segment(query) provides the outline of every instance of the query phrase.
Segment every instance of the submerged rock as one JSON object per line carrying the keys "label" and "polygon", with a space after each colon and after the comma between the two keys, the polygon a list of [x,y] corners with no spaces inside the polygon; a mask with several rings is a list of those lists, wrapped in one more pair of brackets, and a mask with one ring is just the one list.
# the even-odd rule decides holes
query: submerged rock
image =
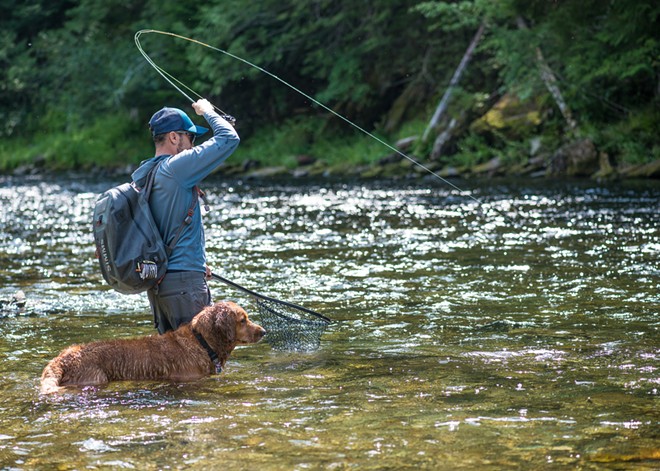
{"label": "submerged rock", "polygon": [[26,304],[26,295],[22,290],[18,290],[9,300],[0,300],[0,317],[21,312],[24,308]]}
{"label": "submerged rock", "polygon": [[507,332],[513,329],[527,328],[533,325],[528,322],[516,322],[508,320],[497,320],[478,327],[476,329],[477,331],[488,332]]}

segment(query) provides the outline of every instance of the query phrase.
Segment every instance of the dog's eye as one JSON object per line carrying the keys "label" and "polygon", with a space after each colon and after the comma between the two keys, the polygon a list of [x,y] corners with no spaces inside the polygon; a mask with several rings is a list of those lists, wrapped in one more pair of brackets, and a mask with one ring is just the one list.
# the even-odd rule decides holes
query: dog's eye
{"label": "dog's eye", "polygon": [[244,318],[242,318],[241,321],[242,324],[246,324],[247,322],[248,321]]}

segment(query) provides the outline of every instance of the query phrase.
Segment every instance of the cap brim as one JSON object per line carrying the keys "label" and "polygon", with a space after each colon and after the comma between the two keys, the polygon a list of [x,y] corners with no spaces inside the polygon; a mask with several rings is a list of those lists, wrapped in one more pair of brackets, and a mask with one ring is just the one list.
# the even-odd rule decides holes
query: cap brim
{"label": "cap brim", "polygon": [[210,129],[201,126],[193,125],[193,127],[189,129],[188,130],[188,131],[193,132],[196,136],[200,136],[208,132],[209,130]]}

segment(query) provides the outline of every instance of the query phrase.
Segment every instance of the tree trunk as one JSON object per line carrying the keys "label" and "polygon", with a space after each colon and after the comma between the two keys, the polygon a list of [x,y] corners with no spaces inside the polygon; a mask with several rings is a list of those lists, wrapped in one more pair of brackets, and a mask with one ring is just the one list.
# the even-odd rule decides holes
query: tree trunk
{"label": "tree trunk", "polygon": [[[541,78],[550,93],[555,101],[570,129],[572,133],[577,133],[577,125],[567,104],[558,86],[558,82],[552,70],[547,63],[540,48],[535,48],[537,64],[539,65]],[[520,29],[528,30],[528,28],[523,18],[521,17],[517,17],[517,24]]]}
{"label": "tree trunk", "polygon": [[446,110],[450,98],[453,92],[454,87],[457,85],[463,72],[471,58],[474,51],[483,34],[485,28],[485,24],[483,21],[472,40],[452,78],[449,85],[436,109],[434,114],[429,123],[422,137],[422,141],[426,141],[431,130],[436,128]]}

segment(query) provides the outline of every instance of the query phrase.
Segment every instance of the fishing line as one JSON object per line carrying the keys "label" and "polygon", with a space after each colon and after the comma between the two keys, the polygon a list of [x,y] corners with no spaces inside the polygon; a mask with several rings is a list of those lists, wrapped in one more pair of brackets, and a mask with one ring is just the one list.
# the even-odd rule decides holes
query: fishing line
{"label": "fishing line", "polygon": [[[400,156],[406,159],[460,193],[482,206],[482,201],[472,195],[471,192],[464,190],[438,174],[423,164],[368,131],[332,109],[276,75],[249,61],[227,51],[210,45],[195,39],[190,38],[174,33],[150,29],[139,30],[135,35],[135,42],[138,49],[145,59],[162,77],[191,102],[195,101],[177,85],[173,82],[175,81],[188,90],[200,98],[202,97],[156,64],[146,53],[141,46],[139,39],[142,34],[154,33],[173,37],[191,42],[221,53],[245,64],[271,77],[342,120],[361,132],[393,151]],[[507,216],[495,208],[492,208],[506,219],[511,220]],[[220,109],[214,106],[214,107],[223,113]]]}
{"label": "fishing line", "polygon": [[[265,69],[249,61],[229,52],[195,39],[190,38],[174,33],[151,29],[144,29],[137,32],[134,37],[136,46],[145,59],[163,78],[192,103],[195,101],[177,85],[174,81],[198,97],[203,97],[187,86],[156,64],[146,53],[141,46],[139,39],[142,34],[160,34],[188,41],[221,53],[229,57],[239,61],[265,74],[298,93],[315,104],[339,118],[354,128],[373,139],[425,171],[458,192],[461,196],[465,196],[478,204],[480,209],[485,207],[485,203],[473,196],[472,192],[464,190],[435,172],[415,159],[366,130],[311,96]],[[490,204],[491,209],[514,227],[520,226],[501,210]],[[587,270],[595,275],[596,272],[587,266]],[[217,107],[213,105],[221,114],[225,113]],[[226,115],[227,118],[234,120],[232,116]]]}

